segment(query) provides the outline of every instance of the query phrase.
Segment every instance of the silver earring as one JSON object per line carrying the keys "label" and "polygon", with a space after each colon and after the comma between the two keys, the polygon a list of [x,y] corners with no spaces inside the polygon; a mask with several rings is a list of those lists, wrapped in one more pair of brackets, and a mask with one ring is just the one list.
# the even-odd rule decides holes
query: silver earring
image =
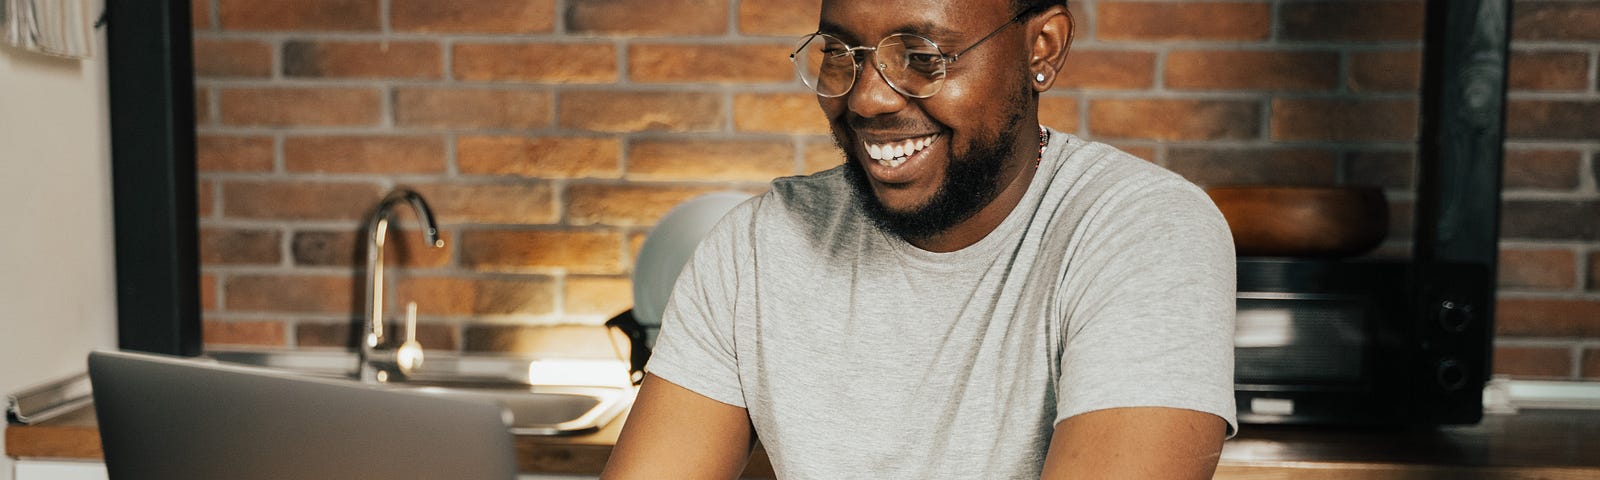
{"label": "silver earring", "polygon": [[1035,78],[1036,82],[1042,83],[1045,82],[1046,78],[1045,74],[1041,73],[1036,73],[1036,74]]}

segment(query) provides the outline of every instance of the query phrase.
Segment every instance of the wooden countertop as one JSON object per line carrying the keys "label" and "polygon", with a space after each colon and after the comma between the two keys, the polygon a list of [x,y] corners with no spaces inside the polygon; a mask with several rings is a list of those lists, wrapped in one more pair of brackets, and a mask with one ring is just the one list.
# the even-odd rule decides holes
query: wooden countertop
{"label": "wooden countertop", "polygon": [[[1480,425],[1408,430],[1339,429],[1246,425],[1237,437],[1226,443],[1216,479],[1401,479],[1405,478],[1591,480],[1600,478],[1600,411],[1527,410],[1517,415],[1487,415]],[[516,444],[521,471],[528,473],[596,474],[603,467],[623,423],[620,419],[590,434],[562,437],[518,436]],[[97,459],[101,457],[98,433],[92,408],[85,408],[41,424],[26,426],[8,425],[5,430],[7,457]],[[772,477],[772,469],[759,447],[745,474],[751,477]]]}

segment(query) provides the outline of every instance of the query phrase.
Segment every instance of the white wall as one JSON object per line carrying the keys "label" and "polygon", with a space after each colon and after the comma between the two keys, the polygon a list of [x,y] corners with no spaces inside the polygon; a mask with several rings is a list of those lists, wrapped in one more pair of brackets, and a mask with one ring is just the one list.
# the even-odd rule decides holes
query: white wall
{"label": "white wall", "polygon": [[[37,382],[84,370],[89,349],[115,346],[115,297],[105,54],[103,35],[90,61],[61,60],[0,45],[0,393],[8,393]],[[0,455],[0,480],[11,479],[12,462]]]}

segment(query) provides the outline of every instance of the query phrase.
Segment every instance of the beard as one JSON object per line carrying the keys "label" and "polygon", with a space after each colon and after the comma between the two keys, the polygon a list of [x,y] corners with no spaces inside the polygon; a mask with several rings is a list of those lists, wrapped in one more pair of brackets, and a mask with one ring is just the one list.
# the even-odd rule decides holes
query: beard
{"label": "beard", "polygon": [[945,232],[973,216],[997,197],[1002,187],[999,179],[1006,162],[1015,152],[1014,134],[1023,122],[1024,98],[1013,95],[1006,103],[1006,110],[1010,112],[999,132],[978,135],[958,150],[953,142],[943,181],[931,197],[921,204],[902,211],[891,210],[881,202],[874,191],[862,162],[871,160],[858,158],[855,149],[849,147],[838,133],[848,131],[836,120],[832,121],[835,143],[846,155],[844,174],[853,191],[855,199],[870,221],[880,229],[912,241],[928,239]]}

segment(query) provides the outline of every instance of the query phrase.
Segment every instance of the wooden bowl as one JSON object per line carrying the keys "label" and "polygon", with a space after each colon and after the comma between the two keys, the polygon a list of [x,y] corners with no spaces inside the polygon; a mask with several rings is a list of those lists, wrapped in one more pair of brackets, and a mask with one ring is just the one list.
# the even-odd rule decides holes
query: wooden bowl
{"label": "wooden bowl", "polygon": [[1238,256],[1278,256],[1321,257],[1357,255],[1372,250],[1383,241],[1388,229],[1388,204],[1381,188],[1369,187],[1253,186],[1210,187],[1206,190],[1225,218],[1232,231]]}

